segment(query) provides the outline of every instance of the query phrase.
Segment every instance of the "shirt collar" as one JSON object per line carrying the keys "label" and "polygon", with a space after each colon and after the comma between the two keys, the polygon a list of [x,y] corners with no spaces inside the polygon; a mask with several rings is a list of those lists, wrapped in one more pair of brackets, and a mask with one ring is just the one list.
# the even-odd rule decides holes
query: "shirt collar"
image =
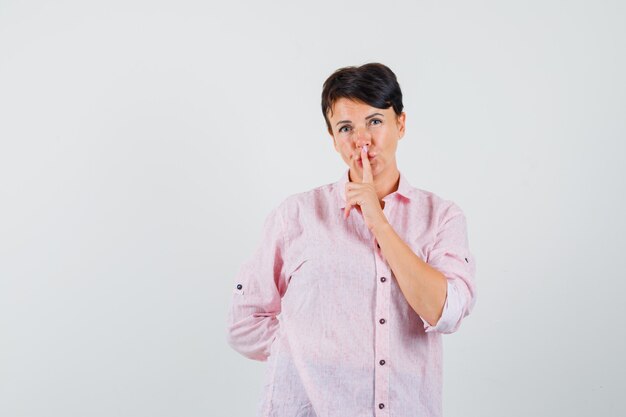
{"label": "shirt collar", "polygon": [[[413,186],[409,183],[408,179],[404,176],[400,170],[398,170],[399,174],[399,180],[398,189],[383,198],[383,201],[387,202],[391,197],[392,199],[396,193],[410,200],[414,198],[413,191]],[[346,204],[345,197],[345,186],[349,179],[349,169],[346,169],[340,178],[336,183],[336,190],[338,198],[339,207],[344,209]]]}

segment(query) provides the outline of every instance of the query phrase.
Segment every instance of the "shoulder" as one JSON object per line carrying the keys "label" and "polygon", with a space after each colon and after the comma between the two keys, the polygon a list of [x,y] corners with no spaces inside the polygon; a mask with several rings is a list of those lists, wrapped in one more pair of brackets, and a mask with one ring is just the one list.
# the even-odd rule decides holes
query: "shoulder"
{"label": "shoulder", "polygon": [[301,192],[291,194],[285,197],[278,205],[275,209],[279,212],[286,218],[292,218],[300,213],[306,212],[309,210],[315,210],[333,203],[336,198],[335,183],[321,185]]}
{"label": "shoulder", "polygon": [[457,216],[464,217],[464,213],[461,207],[453,200],[438,194],[432,191],[416,187],[412,187],[413,195],[414,199],[422,212],[427,212],[434,219],[436,223],[441,224]]}
{"label": "shoulder", "polygon": [[339,213],[337,198],[334,188],[334,184],[330,183],[312,188],[308,190],[288,195],[279,202],[272,211],[275,216],[279,218],[286,240],[291,241],[296,240],[298,237],[305,236],[307,232],[323,226],[333,219],[333,212]]}

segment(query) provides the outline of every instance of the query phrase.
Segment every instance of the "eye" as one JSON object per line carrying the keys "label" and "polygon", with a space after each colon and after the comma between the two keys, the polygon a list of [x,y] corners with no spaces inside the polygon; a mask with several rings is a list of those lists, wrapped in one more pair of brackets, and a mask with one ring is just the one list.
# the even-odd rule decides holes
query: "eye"
{"label": "eye", "polygon": [[[379,119],[372,119],[371,122],[373,124],[379,124],[383,122]],[[378,122],[379,123],[374,123],[374,122]]]}
{"label": "eye", "polygon": [[345,125],[341,127],[338,131],[338,132],[343,133],[343,132],[347,132],[347,130],[344,131],[343,129],[345,128],[349,128],[351,126]]}

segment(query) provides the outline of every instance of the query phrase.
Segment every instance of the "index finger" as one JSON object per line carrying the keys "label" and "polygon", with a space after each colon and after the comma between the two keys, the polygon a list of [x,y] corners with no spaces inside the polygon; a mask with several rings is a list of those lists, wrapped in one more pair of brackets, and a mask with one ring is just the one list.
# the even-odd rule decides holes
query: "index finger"
{"label": "index finger", "polygon": [[361,157],[363,169],[363,183],[373,183],[373,177],[369,160],[368,153],[368,148],[365,144],[361,149]]}

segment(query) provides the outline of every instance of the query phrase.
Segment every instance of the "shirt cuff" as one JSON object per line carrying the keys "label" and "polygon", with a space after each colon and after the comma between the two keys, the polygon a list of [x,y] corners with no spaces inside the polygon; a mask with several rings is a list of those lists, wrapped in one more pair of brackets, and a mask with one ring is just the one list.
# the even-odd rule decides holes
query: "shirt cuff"
{"label": "shirt cuff", "polygon": [[461,308],[458,295],[456,288],[451,279],[447,279],[447,292],[442,314],[435,326],[429,324],[427,321],[422,318],[424,325],[425,333],[435,332],[444,333],[452,333],[458,328],[459,320],[461,313]]}

